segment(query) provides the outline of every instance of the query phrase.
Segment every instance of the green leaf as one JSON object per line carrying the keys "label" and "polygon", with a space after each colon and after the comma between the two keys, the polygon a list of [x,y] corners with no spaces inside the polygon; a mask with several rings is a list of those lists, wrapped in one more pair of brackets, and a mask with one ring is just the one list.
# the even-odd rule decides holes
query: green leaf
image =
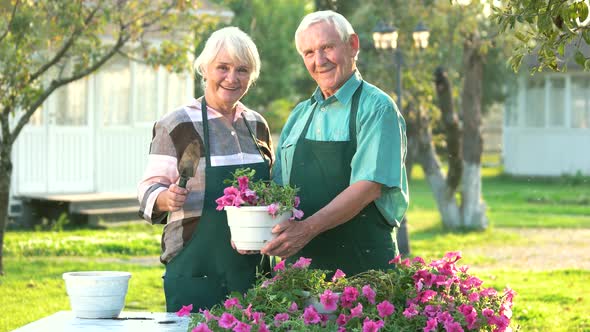
{"label": "green leaf", "polygon": [[586,71],[590,71],[590,58],[589,58],[585,60],[584,65],[584,70]]}
{"label": "green leaf", "polygon": [[576,63],[582,67],[585,68],[586,62],[586,58],[583,53],[579,50],[576,50],[574,57]]}

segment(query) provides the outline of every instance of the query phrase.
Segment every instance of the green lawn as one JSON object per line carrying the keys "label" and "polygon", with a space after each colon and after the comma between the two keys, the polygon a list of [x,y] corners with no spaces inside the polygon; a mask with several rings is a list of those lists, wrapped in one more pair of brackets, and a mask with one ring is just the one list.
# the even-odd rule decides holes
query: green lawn
{"label": "green lawn", "polygon": [[[126,310],[139,311],[163,311],[165,307],[161,276],[164,268],[157,263],[145,265],[137,263],[134,258],[150,256],[157,262],[161,227],[139,222],[135,225],[105,229],[82,229],[57,232],[8,231],[5,241],[5,276],[0,278],[0,331],[8,331],[61,310],[70,310],[62,276],[62,272],[78,270],[121,270],[133,272],[126,301]],[[484,196],[488,205],[491,228],[483,232],[447,232],[442,229],[428,186],[417,171],[411,185],[411,207],[409,213],[412,254],[427,259],[440,258],[444,252],[462,250],[484,245],[526,244],[527,239],[503,229],[507,227],[590,228],[590,182],[585,179],[573,179],[540,180],[516,179],[499,175],[497,170],[485,169],[484,174]],[[589,270],[531,271],[524,265],[521,269],[475,269],[474,273],[489,285],[501,290],[508,285],[516,291],[513,322],[524,331],[590,331],[590,297]],[[470,266],[490,261],[487,255],[465,255],[462,262]]]}

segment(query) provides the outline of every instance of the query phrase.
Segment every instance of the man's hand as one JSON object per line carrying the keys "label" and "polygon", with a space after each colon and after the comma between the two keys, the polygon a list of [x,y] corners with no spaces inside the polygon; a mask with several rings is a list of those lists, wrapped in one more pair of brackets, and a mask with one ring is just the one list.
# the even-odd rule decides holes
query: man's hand
{"label": "man's hand", "polygon": [[310,230],[305,219],[304,221],[285,221],[272,228],[272,233],[277,235],[277,237],[268,243],[261,249],[261,253],[272,256],[277,256],[284,259],[293,255],[303,248],[315,235]]}
{"label": "man's hand", "polygon": [[164,191],[159,194],[156,200],[156,207],[158,211],[177,211],[181,209],[185,202],[189,191],[187,189],[179,187],[177,184],[171,184],[168,189]]}
{"label": "man's hand", "polygon": [[257,250],[239,250],[237,249],[233,240],[230,240],[231,245],[233,249],[237,251],[238,253],[243,255],[258,254],[261,252]]}

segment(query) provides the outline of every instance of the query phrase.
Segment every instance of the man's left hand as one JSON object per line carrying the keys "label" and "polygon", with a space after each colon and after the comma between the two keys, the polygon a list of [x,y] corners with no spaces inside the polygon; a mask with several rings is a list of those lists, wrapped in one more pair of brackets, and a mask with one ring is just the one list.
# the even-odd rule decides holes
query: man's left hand
{"label": "man's left hand", "polygon": [[277,235],[277,237],[265,245],[260,252],[267,255],[280,257],[284,259],[295,254],[300,250],[313,238],[313,234],[307,229],[307,221],[286,221],[277,225],[272,229],[272,233]]}

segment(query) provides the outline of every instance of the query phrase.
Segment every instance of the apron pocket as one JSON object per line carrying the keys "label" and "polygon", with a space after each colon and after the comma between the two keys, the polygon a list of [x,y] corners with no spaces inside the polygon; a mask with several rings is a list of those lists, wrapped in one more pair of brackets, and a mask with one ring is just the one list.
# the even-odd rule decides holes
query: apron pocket
{"label": "apron pocket", "polygon": [[193,304],[193,312],[198,312],[198,308],[207,309],[224,300],[227,294],[226,288],[222,285],[221,281],[207,276],[201,277],[169,276],[168,274],[164,278],[164,288],[166,299],[167,312],[176,312],[184,305]]}

